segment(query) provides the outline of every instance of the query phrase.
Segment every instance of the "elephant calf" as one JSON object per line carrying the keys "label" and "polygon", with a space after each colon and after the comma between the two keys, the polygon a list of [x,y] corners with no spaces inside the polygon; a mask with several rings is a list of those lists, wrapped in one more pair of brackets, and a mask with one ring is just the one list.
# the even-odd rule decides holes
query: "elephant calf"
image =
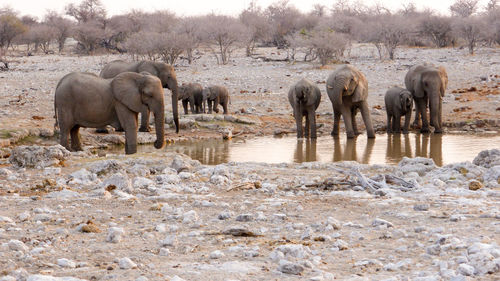
{"label": "elephant calf", "polygon": [[302,121],[304,116],[306,120],[305,125],[305,137],[309,137],[309,130],[311,138],[317,138],[316,127],[316,116],[315,111],[319,106],[321,99],[321,93],[318,87],[308,80],[303,78],[290,88],[288,95],[288,99],[293,109],[294,117],[296,121],[297,131],[297,138],[302,138],[303,134]]}
{"label": "elephant calf", "polygon": [[409,130],[410,121],[413,105],[413,99],[411,93],[407,90],[403,88],[399,87],[393,87],[388,90],[385,95],[385,103],[387,115],[387,133],[400,133],[400,121],[402,116],[405,115],[405,121],[403,129],[403,133],[407,134]]}
{"label": "elephant calf", "polygon": [[229,93],[226,87],[216,85],[208,87],[203,90],[203,99],[205,99],[208,104],[208,113],[211,114],[213,108],[213,112],[218,113],[219,111],[217,107],[220,104],[223,108],[223,114],[228,114]]}
{"label": "elephant calf", "polygon": [[[137,141],[138,113],[143,111],[145,107],[154,113],[155,125],[157,138],[154,145],[158,150],[164,146],[164,95],[161,80],[154,76],[142,73],[126,72],[119,74],[114,79],[104,79],[89,73],[73,72],[63,77],[59,82],[56,89],[54,102],[56,122],[60,129],[60,144],[69,150],[77,151],[82,150],[79,133],[79,127],[99,128],[110,125],[116,128],[122,126],[125,132],[125,150],[128,155],[137,152]],[[69,138],[71,134],[71,148],[69,144]]]}
{"label": "elephant calf", "polygon": [[203,88],[201,84],[197,83],[189,83],[183,84],[179,87],[179,92],[178,99],[183,101],[182,102],[185,114],[188,114],[188,102],[191,109],[191,114],[197,114],[202,112],[203,96]]}

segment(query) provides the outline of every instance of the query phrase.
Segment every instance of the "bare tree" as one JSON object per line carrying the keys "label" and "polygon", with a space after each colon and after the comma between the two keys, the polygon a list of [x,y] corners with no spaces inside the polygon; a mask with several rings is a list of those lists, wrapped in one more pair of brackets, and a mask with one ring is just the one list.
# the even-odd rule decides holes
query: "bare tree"
{"label": "bare tree", "polygon": [[5,54],[7,49],[11,46],[13,39],[17,36],[27,31],[27,28],[12,10],[7,8],[3,9],[0,9],[0,49],[3,49]]}
{"label": "bare tree", "polygon": [[[54,39],[55,41],[56,33],[55,29],[45,24],[37,24],[30,26],[28,31],[22,35],[22,40],[27,46],[27,51],[28,55],[32,52],[37,53],[39,48],[47,55],[50,51],[50,44]],[[31,50],[30,46],[32,43],[35,48]]]}
{"label": "bare tree", "polygon": [[101,45],[101,44],[106,37],[106,35],[101,23],[99,22],[91,21],[89,22],[81,23],[76,26],[74,30],[74,38],[78,43],[77,47],[77,51],[82,52],[87,54],[91,54],[95,52]]}
{"label": "bare tree", "polygon": [[315,4],[314,3],[313,8],[311,12],[311,15],[319,17],[325,17],[327,14],[327,7],[321,4]]}
{"label": "bare tree", "polygon": [[419,27],[420,34],[428,37],[436,46],[440,48],[448,46],[452,42],[453,38],[452,31],[452,23],[450,18],[438,16],[428,16],[430,17],[425,17],[420,20]]}
{"label": "bare tree", "polygon": [[327,27],[324,26],[316,28],[313,32],[313,35],[311,36],[310,43],[319,59],[322,66],[326,65],[332,60],[338,60],[342,57],[345,50],[349,42],[346,35],[337,32]]}
{"label": "bare tree", "polygon": [[103,22],[106,18],[106,11],[100,0],[83,0],[78,6],[72,3],[66,6],[65,9],[66,14],[76,19],[80,23],[84,23],[94,21],[92,22],[98,21]]}
{"label": "bare tree", "polygon": [[475,17],[470,17],[466,18],[455,18],[454,29],[457,34],[466,41],[469,52],[471,55],[474,54],[475,48],[478,41],[482,39],[484,35],[483,33],[485,28],[484,28],[483,23],[479,18]]}
{"label": "bare tree", "polygon": [[480,0],[456,0],[449,8],[452,14],[452,15],[464,18],[470,17],[472,15],[477,11],[477,5],[479,1]]}
{"label": "bare tree", "polygon": [[[216,58],[218,63],[227,64],[233,51],[236,49],[241,39],[241,35],[244,31],[244,26],[236,19],[228,16],[211,14],[204,18],[203,30],[207,41],[210,45],[212,52]],[[211,46],[216,45],[215,49]]]}
{"label": "bare tree", "polygon": [[142,14],[140,21],[142,26],[142,30],[163,33],[172,31],[174,27],[175,27],[179,20],[172,11],[165,10],[157,11],[151,13],[146,13]]}
{"label": "bare tree", "polygon": [[57,42],[58,46],[58,52],[61,53],[64,47],[67,38],[71,36],[73,27],[74,27],[74,23],[58,14],[54,11],[49,11],[45,16],[44,23],[49,26],[53,28],[55,38]]}
{"label": "bare tree", "polygon": [[260,40],[264,40],[268,39],[270,27],[267,22],[266,18],[263,12],[260,7],[259,8],[253,0],[248,7],[239,14],[239,19],[244,26],[246,26],[246,29],[243,35],[244,37],[244,42],[247,56],[251,56],[255,48],[256,44]]}
{"label": "bare tree", "polygon": [[189,39],[186,34],[180,34],[172,30],[171,32],[160,34],[157,48],[162,60],[168,63],[173,65],[186,48],[189,43]]}
{"label": "bare tree", "polygon": [[378,50],[380,59],[384,58],[383,51],[383,47],[388,52],[389,59],[393,60],[396,48],[403,43],[410,31],[409,25],[404,17],[398,15],[384,14],[386,15],[374,16],[366,22],[365,31],[365,40],[374,44]]}
{"label": "bare tree", "polygon": [[176,28],[176,32],[184,37],[185,42],[184,46],[184,50],[186,53],[189,65],[193,62],[194,58],[193,53],[198,47],[202,41],[201,26],[199,17],[187,17],[182,19],[181,19]]}
{"label": "bare tree", "polygon": [[297,29],[297,21],[301,13],[294,7],[290,5],[288,0],[281,0],[271,5],[265,10],[265,14],[268,19],[268,22],[271,28],[271,33],[273,44],[279,48],[285,48],[287,43],[285,39],[286,34],[287,35],[293,34]]}
{"label": "bare tree", "polygon": [[132,56],[134,60],[144,59],[153,60],[153,61],[159,59],[158,47],[160,39],[159,33],[155,32],[147,31],[141,31],[131,35],[125,42],[125,46],[128,51]]}
{"label": "bare tree", "polygon": [[497,0],[491,0],[487,3],[485,14],[483,20],[487,22],[484,25],[484,29],[485,27],[484,34],[488,45],[491,46],[495,43],[500,45],[500,7]]}

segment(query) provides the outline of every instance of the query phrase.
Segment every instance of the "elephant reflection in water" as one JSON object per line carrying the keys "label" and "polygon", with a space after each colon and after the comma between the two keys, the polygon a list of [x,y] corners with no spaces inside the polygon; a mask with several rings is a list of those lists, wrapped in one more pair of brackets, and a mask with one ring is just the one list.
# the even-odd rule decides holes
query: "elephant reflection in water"
{"label": "elephant reflection in water", "polygon": [[371,154],[372,154],[375,143],[375,139],[368,137],[365,149],[360,160],[359,157],[358,158],[356,144],[357,140],[356,138],[352,139],[346,139],[344,150],[342,150],[340,138],[334,136],[334,149],[333,160],[334,162],[341,161],[356,161],[365,164],[370,163]]}
{"label": "elephant reflection in water", "polygon": [[[432,158],[437,166],[442,166],[443,162],[442,147],[442,140],[443,134],[415,134],[415,143],[416,147],[415,152],[415,156],[422,157]],[[429,152],[428,150],[429,147]]]}
{"label": "elephant reflection in water", "polygon": [[[296,149],[295,148],[294,158],[294,162],[299,163],[306,162],[310,162],[317,161],[316,144],[316,139],[299,139],[301,140],[297,140]],[[304,149],[304,141],[305,143],[305,152]]]}
{"label": "elephant reflection in water", "polygon": [[210,141],[204,140],[206,141],[200,141],[179,146],[175,151],[181,153],[185,154],[195,160],[199,160],[202,164],[209,165],[215,165],[223,163],[227,163],[229,160],[229,142],[225,141],[209,140]]}
{"label": "elephant reflection in water", "polygon": [[[410,138],[407,134],[403,135],[397,134],[387,134],[387,138],[386,159],[387,163],[393,164],[397,164],[404,156],[408,157],[412,157],[412,151],[410,142]],[[402,139],[404,139],[404,150],[402,147]]]}

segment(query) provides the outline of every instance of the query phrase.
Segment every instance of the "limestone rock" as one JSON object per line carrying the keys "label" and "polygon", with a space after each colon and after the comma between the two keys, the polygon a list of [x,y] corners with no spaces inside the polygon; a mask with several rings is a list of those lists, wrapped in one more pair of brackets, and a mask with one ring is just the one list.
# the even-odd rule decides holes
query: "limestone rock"
{"label": "limestone rock", "polygon": [[48,147],[34,145],[32,146],[18,146],[13,149],[9,161],[14,165],[20,167],[33,168],[37,168],[39,169],[55,165],[60,165],[65,159],[72,154],[61,145],[48,146]]}

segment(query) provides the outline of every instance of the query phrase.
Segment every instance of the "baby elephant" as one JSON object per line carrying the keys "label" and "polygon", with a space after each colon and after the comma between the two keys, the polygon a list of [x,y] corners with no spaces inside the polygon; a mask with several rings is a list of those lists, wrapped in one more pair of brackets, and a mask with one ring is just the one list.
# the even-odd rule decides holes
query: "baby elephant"
{"label": "baby elephant", "polygon": [[403,88],[399,87],[394,87],[389,89],[386,93],[385,98],[385,103],[387,114],[387,133],[400,133],[400,120],[403,115],[405,116],[405,123],[403,129],[403,133],[406,134],[408,133],[413,104],[413,100],[412,95],[409,91]]}
{"label": "baby elephant", "polygon": [[197,113],[195,114],[201,113],[202,109],[203,95],[202,96],[203,89],[202,85],[198,83],[186,83],[188,84],[183,84],[179,87],[179,91],[178,99],[183,101],[182,102],[185,114],[188,114],[188,103],[189,103],[192,114]]}
{"label": "baby elephant", "polygon": [[289,89],[288,96],[289,101],[293,109],[293,113],[296,121],[297,131],[297,138],[302,138],[303,134],[302,121],[304,116],[306,118],[305,129],[305,136],[309,138],[309,129],[311,138],[317,138],[316,127],[316,118],[315,111],[319,106],[321,99],[321,93],[318,87],[304,77]]}
{"label": "baby elephant", "polygon": [[[225,87],[215,85],[217,86],[212,86],[208,87],[203,90],[203,99],[207,101],[208,105],[208,113],[211,114],[213,109],[214,112],[218,113],[219,111],[217,107],[220,104],[223,108],[223,114],[228,114],[229,91]],[[204,111],[204,106],[203,109]]]}

